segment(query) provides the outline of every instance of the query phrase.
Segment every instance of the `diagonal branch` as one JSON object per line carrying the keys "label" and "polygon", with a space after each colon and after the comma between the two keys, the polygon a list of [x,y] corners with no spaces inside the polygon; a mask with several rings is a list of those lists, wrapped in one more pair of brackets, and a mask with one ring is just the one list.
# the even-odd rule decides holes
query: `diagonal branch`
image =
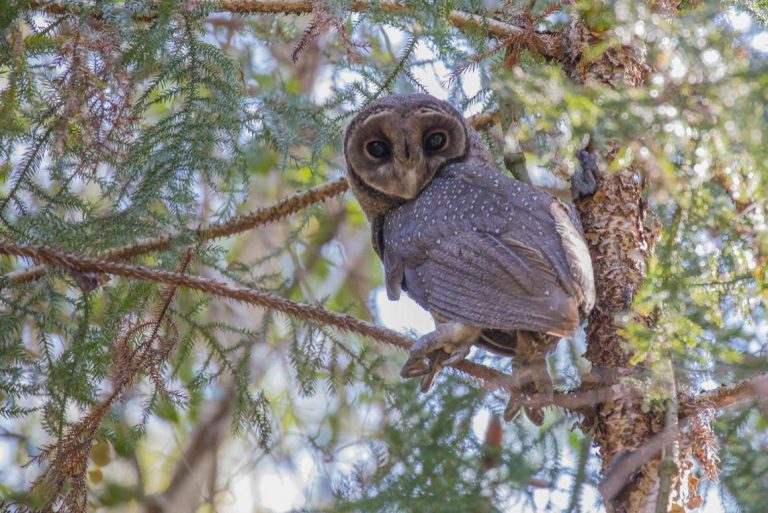
{"label": "diagonal branch", "polygon": [[[712,410],[721,409],[750,400],[768,398],[768,374],[762,374],[749,379],[686,399],[680,398],[679,420],[680,424],[676,431],[686,430],[694,419],[696,415],[705,410]],[[617,458],[599,486],[603,499],[609,501],[618,495],[630,480],[630,476],[634,475],[641,467],[657,455],[669,442],[670,435],[664,430],[655,434],[640,447]]]}
{"label": "diagonal branch", "polygon": [[[349,188],[345,178],[337,178],[303,192],[297,193],[286,198],[271,206],[260,209],[248,214],[236,217],[226,222],[213,224],[197,229],[194,238],[196,242],[200,242],[230,236],[282,218],[297,212],[313,204],[341,194]],[[151,252],[168,249],[175,242],[188,236],[188,232],[177,232],[156,238],[148,239],[133,244],[110,250],[100,255],[100,259],[113,261],[128,259]],[[43,276],[47,270],[44,265],[8,273],[5,277],[10,284],[20,284],[35,280]]]}
{"label": "diagonal branch", "polygon": [[[412,346],[412,339],[394,331],[346,314],[330,311],[318,306],[293,301],[269,292],[245,287],[231,286],[211,279],[139,265],[127,264],[67,253],[41,246],[20,246],[0,244],[0,255],[7,255],[31,258],[44,264],[69,270],[110,274],[160,283],[173,287],[183,287],[277,311],[295,318],[321,323],[345,332],[351,332],[407,350]],[[768,396],[768,375],[761,375],[742,382],[691,398],[681,398],[680,418],[683,419],[696,414],[703,409],[719,409],[750,399]],[[537,394],[528,399],[525,404],[532,407],[558,406],[576,413],[584,412],[596,404],[621,399],[629,399],[638,395],[628,385],[616,384],[606,387],[551,395]],[[514,394],[519,383],[513,377],[494,369],[468,361],[463,361],[452,366],[457,370],[477,380],[484,387],[490,390],[502,389]]]}
{"label": "diagonal branch", "polygon": [[704,409],[721,409],[753,399],[768,399],[768,374],[762,374],[728,386],[723,386],[708,392],[702,393],[689,399],[681,399],[680,410],[680,416],[681,418],[693,415]]}
{"label": "diagonal branch", "polygon": [[[407,350],[411,347],[413,340],[396,332],[349,315],[330,311],[318,306],[295,302],[272,293],[245,287],[232,286],[210,279],[145,266],[120,263],[67,253],[41,246],[17,246],[0,244],[0,255],[28,257],[45,264],[70,270],[110,274],[160,283],[173,287],[182,287],[274,310],[295,318],[321,323],[335,328],[343,332],[352,332]],[[626,388],[617,386],[609,389],[549,395],[538,394],[526,402],[539,407],[556,405],[578,413],[591,405],[609,398],[621,397],[628,393]],[[497,370],[465,360],[451,366],[458,371],[475,379],[488,390],[501,389],[513,394],[520,383],[513,377]]]}
{"label": "diagonal branch", "polygon": [[[19,246],[0,244],[0,255],[10,255],[30,258],[45,264],[66,269],[72,269],[82,272],[95,272],[145,280],[172,286],[196,290],[277,311],[294,318],[321,323],[345,332],[352,332],[408,350],[412,343],[411,339],[394,331],[345,314],[330,311],[318,306],[295,302],[272,293],[251,288],[232,286],[210,279],[139,265],[126,264],[71,254],[41,246]],[[464,360],[453,367],[477,379],[490,389],[500,388],[511,390],[515,382],[512,377],[500,371]]]}

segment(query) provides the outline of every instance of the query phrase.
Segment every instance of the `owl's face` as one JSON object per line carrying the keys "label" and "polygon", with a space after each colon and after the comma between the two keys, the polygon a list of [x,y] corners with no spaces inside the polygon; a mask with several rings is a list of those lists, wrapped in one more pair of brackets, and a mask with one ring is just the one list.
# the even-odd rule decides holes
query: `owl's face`
{"label": "owl's face", "polygon": [[347,129],[344,147],[348,171],[369,187],[386,195],[403,199],[413,199],[427,186],[442,165],[463,159],[467,152],[469,139],[464,121],[459,112],[447,103],[427,95],[414,94],[410,95],[393,95],[374,102],[354,118]]}

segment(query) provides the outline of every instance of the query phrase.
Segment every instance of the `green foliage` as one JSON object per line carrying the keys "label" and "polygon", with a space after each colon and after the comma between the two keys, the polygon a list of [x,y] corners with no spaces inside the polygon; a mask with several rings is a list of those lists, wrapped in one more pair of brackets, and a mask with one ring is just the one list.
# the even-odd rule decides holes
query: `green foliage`
{"label": "green foliage", "polygon": [[[535,468],[519,453],[504,453],[496,469],[488,469],[483,466],[484,447],[482,441],[471,432],[471,420],[481,405],[482,396],[457,380],[452,379],[428,397],[418,395],[413,384],[401,385],[392,390],[391,405],[399,411],[398,417],[383,429],[379,437],[369,442],[369,449],[375,458],[376,471],[361,466],[336,484],[336,493],[342,501],[333,507],[335,511],[397,512],[404,511],[502,511],[493,506],[498,495],[523,487]],[[533,440],[518,440],[521,449],[531,445]]]}
{"label": "green foliage", "polygon": [[[341,135],[349,117],[372,100],[394,92],[445,92],[456,106],[474,112],[498,108],[504,131],[514,129],[537,184],[563,190],[587,134],[599,148],[616,150],[608,173],[631,165],[642,170],[649,203],[662,230],[644,283],[631,308],[654,319],[654,328],[628,323],[623,330],[637,358],[660,374],[671,357],[679,389],[692,391],[766,372],[768,277],[768,109],[768,58],[749,44],[766,24],[766,2],[683,2],[677,15],[664,15],[637,1],[503,3],[495,16],[543,31],[563,31],[574,12],[602,41],[584,50],[593,62],[620,45],[643,44],[653,71],[646,86],[576,81],[561,63],[525,49],[511,59],[522,40],[491,41],[481,23],[457,30],[448,17],[454,9],[491,16],[494,3],[471,0],[440,2],[405,1],[401,12],[373,2],[363,13],[348,14],[348,1],[322,2],[324,12],[303,17],[270,15],[226,16],[206,2],[140,0],[136,2],[66,2],[72,11],[33,13],[26,2],[0,2],[0,241],[10,244],[40,244],[91,255],[170,233],[183,233],[166,249],[136,258],[137,262],[173,272],[189,247],[195,249],[190,273],[317,304],[366,319],[377,316],[370,293],[382,284],[380,265],[370,248],[368,225],[351,198],[315,206],[273,225],[212,242],[196,243],[194,230],[200,225],[225,220],[336,176],[342,168]],[[88,483],[89,500],[115,510],[164,491],[187,445],[223,411],[239,452],[223,462],[208,506],[215,509],[238,472],[252,468],[258,476],[300,467],[299,454],[308,455],[321,484],[305,483],[306,511],[508,511],[512,509],[591,511],[601,468],[588,436],[568,429],[573,422],[562,411],[550,410],[541,431],[521,418],[506,426],[502,446],[490,449],[481,437],[488,412],[502,412],[504,399],[454,377],[442,378],[436,390],[424,396],[395,373],[403,355],[352,335],[179,289],[164,314],[156,344],[173,343],[174,350],[154,376],[147,367],[123,396],[109,404],[94,435],[141,476],[106,467],[104,483]],[[153,283],[114,277],[96,290],[84,290],[79,273],[57,269],[30,283],[10,284],[8,275],[34,262],[2,257],[0,271],[0,442],[14,448],[8,462],[0,461],[0,499],[34,507],[44,494],[26,495],[36,474],[19,469],[46,444],[55,442],[111,397],[118,340],[131,324],[155,319],[168,291]],[[749,409],[724,415],[717,426],[722,442],[722,495],[745,511],[760,511],[765,502],[766,413]],[[559,387],[576,387],[584,364],[580,339],[552,357]],[[756,20],[746,34],[732,29],[725,16],[733,8]],[[509,361],[480,354],[476,358],[509,371]],[[486,137],[502,163],[498,132]],[[311,20],[331,31],[311,37]],[[344,452],[349,446],[366,448],[357,460]],[[129,339],[137,352],[146,334]],[[652,389],[648,397],[663,399],[665,390]]]}

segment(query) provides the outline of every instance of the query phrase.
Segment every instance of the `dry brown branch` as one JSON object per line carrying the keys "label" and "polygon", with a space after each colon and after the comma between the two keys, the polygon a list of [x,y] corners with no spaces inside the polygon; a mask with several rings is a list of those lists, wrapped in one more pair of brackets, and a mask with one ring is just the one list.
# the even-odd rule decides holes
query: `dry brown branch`
{"label": "dry brown branch", "polygon": [[[65,269],[72,269],[82,272],[95,272],[145,280],[168,285],[201,291],[206,293],[239,301],[274,310],[295,318],[322,323],[346,332],[354,332],[407,350],[412,344],[411,339],[392,330],[378,326],[352,316],[330,311],[318,306],[298,303],[269,292],[248,288],[231,286],[214,280],[163,270],[141,265],[131,265],[66,253],[42,246],[17,246],[0,244],[0,254],[27,257],[48,265]],[[478,379],[492,387],[507,388],[511,386],[511,377],[493,369],[469,362],[460,362],[455,368]]]}
{"label": "dry brown branch", "polygon": [[[611,467],[607,470],[604,478],[599,487],[604,500],[608,502],[619,496],[636,474],[657,457],[662,450],[666,450],[678,440],[681,432],[695,430],[702,414],[709,418],[714,411],[748,401],[768,398],[768,375],[764,374],[743,381],[692,397],[679,396],[679,409],[678,413],[679,425],[672,421],[674,428],[671,432],[666,429],[658,432],[636,449],[617,454]],[[635,395],[630,391],[624,390],[625,395],[615,394],[612,399],[608,393],[598,398],[599,402],[604,402],[627,398]],[[716,468],[711,465],[705,469],[710,479],[716,479]],[[660,500],[658,509],[666,511],[666,501]],[[670,481],[674,478],[673,474],[667,477]],[[668,416],[667,423],[674,419]],[[663,488],[658,495],[663,496]],[[665,495],[669,496],[668,488]]]}
{"label": "dry brown branch", "polygon": [[[296,15],[313,13],[313,8],[311,0],[223,0],[218,2],[210,2],[216,11],[237,14],[287,14]],[[505,38],[522,33],[526,29],[513,24],[453,9],[449,14],[448,20],[457,28],[463,29],[470,25],[475,25],[487,31],[491,37]],[[563,39],[559,35],[540,32],[534,32],[528,37],[531,46],[535,48],[537,53],[550,57],[563,58]],[[29,3],[29,9],[57,15],[76,14],[82,11],[82,7],[62,2],[48,2],[36,0]],[[391,12],[407,12],[408,8],[397,2],[385,0],[376,2],[366,1],[353,2],[352,10],[359,13],[372,7]],[[135,13],[134,18],[145,21],[153,20],[154,16],[153,12]],[[91,9],[88,13],[97,18],[101,16],[99,9]]]}
{"label": "dry brown branch", "polygon": [[635,397],[638,395],[630,386],[623,384],[616,384],[610,386],[599,388],[576,391],[568,393],[556,394],[552,396],[544,394],[535,394],[523,403],[526,406],[533,408],[539,408],[549,406],[557,406],[573,412],[586,412],[593,408],[597,404],[612,400]]}
{"label": "dry brown branch", "polygon": [[[288,14],[306,14],[312,12],[312,1],[252,0],[225,0],[219,4],[222,10],[240,14],[257,14],[264,13],[275,14],[279,13]],[[503,38],[522,33],[524,29],[519,26],[491,18],[486,18],[476,14],[472,14],[457,10],[453,10],[449,14],[448,19],[456,28],[463,29],[470,25],[475,25],[487,31],[489,35],[496,37]],[[374,7],[391,12],[407,12],[408,8],[400,3],[386,0],[377,2],[359,1],[353,3],[352,9],[358,12]],[[536,33],[534,37],[542,39],[536,42],[548,50],[543,53],[551,56],[562,55],[562,48],[557,44],[558,38],[546,33]]]}
{"label": "dry brown branch", "polygon": [[[171,286],[197,290],[210,294],[274,310],[295,318],[321,323],[346,332],[353,332],[407,350],[413,344],[411,339],[396,332],[348,315],[330,311],[318,306],[295,302],[272,293],[249,288],[232,286],[213,280],[145,266],[125,264],[83,256],[74,255],[39,246],[27,247],[0,244],[0,254],[31,258],[39,262],[68,270],[72,269],[82,272],[93,272],[146,280]],[[503,389],[513,394],[519,383],[515,378],[497,370],[468,361],[464,361],[452,366],[457,370],[477,380],[484,387],[490,389]],[[532,403],[542,406],[555,405],[582,410],[591,401],[602,399],[601,391],[590,391],[585,395],[560,394],[531,398]]]}
{"label": "dry brown branch", "polygon": [[[311,0],[221,0],[215,2],[211,1],[203,2],[212,5],[216,12],[227,12],[235,14],[286,14],[291,15],[312,14],[313,8]],[[485,19],[480,16],[457,11],[453,11],[450,15],[452,23],[460,29],[470,23],[487,24],[489,32],[498,36],[504,36],[521,31],[519,27],[491,19]],[[82,6],[65,2],[33,0],[28,5],[28,9],[59,15],[79,13],[83,10]],[[358,12],[372,7],[391,12],[407,12],[408,7],[394,1],[385,0],[381,1],[357,1],[353,3],[352,10]],[[148,12],[136,15],[141,19],[151,19],[153,14]],[[102,13],[97,9],[92,9],[88,11],[92,16],[99,17]]]}
{"label": "dry brown branch", "polygon": [[[232,286],[213,280],[145,266],[124,264],[66,253],[40,246],[17,246],[0,244],[0,254],[31,258],[52,266],[84,272],[96,272],[152,281],[158,283],[200,291],[277,311],[296,318],[322,323],[346,332],[353,332],[407,350],[413,344],[411,339],[394,331],[345,314],[330,311],[318,306],[298,303],[269,292],[249,288]],[[681,399],[680,418],[687,417],[707,408],[722,408],[751,398],[768,396],[768,375],[763,375],[729,387],[725,387],[693,398]],[[559,393],[551,396],[539,394],[533,396],[524,404],[535,407],[558,406],[574,412],[580,412],[593,405],[622,399],[629,400],[638,396],[628,385],[617,384],[609,386],[568,393]],[[477,380],[487,388],[512,390],[519,383],[511,376],[491,368],[467,361],[455,365],[456,369]]]}
{"label": "dry brown branch", "polygon": [[[768,375],[764,374],[743,381],[730,386],[725,386],[707,393],[700,394],[692,398],[680,399],[678,432],[696,429],[696,425],[702,412],[726,408],[750,400],[760,400],[768,397]],[[603,499],[609,501],[621,493],[633,476],[645,465],[659,454],[669,443],[670,434],[665,430],[657,433],[640,447],[630,452],[619,455],[599,486]],[[709,475],[713,480],[716,475]],[[704,470],[711,474],[712,470]]]}
{"label": "dry brown branch", "polygon": [[[171,284],[163,290],[153,320],[139,323],[134,319],[127,319],[118,327],[111,365],[112,392],[103,400],[91,408],[87,414],[70,426],[58,440],[41,448],[40,452],[25,465],[38,464],[50,460],[48,466],[34,482],[30,493],[48,506],[46,511],[86,511],[87,491],[85,483],[88,460],[101,423],[113,405],[124,397],[125,392],[133,387],[143,373],[148,375],[158,392],[168,393],[160,373],[160,368],[170,355],[178,338],[174,336],[163,339],[159,334],[177,287]],[[182,275],[187,269],[192,257],[191,249],[184,256],[176,274]]]}
{"label": "dry brown branch", "polygon": [[[679,398],[679,427],[675,424],[676,433],[672,434],[665,429],[657,433],[638,448],[618,455],[599,487],[605,501],[610,501],[618,496],[637,472],[655,458],[664,449],[670,445],[670,435],[675,441],[679,437],[678,433],[697,429],[697,424],[701,419],[701,413],[710,418],[712,411],[725,408],[751,400],[758,400],[768,398],[768,375],[763,374],[732,385],[723,387],[694,397]],[[716,477],[716,468],[704,468],[711,480]]]}
{"label": "dry brown branch", "polygon": [[719,410],[745,401],[757,399],[764,399],[768,398],[768,374],[763,374],[732,385],[726,386],[685,399],[681,399],[680,412],[680,417],[688,417],[706,409],[712,409]]}
{"label": "dry brown branch", "polygon": [[619,496],[631,481],[633,476],[644,466],[657,456],[666,443],[667,437],[665,432],[661,430],[639,447],[625,453],[618,453],[614,459],[613,464],[605,473],[605,477],[598,486],[604,501],[609,503]]}

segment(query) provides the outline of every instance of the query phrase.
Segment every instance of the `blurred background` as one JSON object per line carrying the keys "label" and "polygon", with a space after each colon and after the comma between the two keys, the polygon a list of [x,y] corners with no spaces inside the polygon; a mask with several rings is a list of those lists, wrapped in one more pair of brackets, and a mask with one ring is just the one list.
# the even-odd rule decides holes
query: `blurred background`
{"label": "blurred background", "polygon": [[[342,2],[313,2],[315,14],[238,13],[229,3],[218,7],[199,2],[158,2],[159,18],[141,20],[150,3],[88,5],[69,13],[29,1],[0,9],[3,49],[0,64],[0,182],[4,240],[95,253],[187,227],[187,238],[138,262],[174,270],[200,224],[224,221],[344,174],[340,137],[349,118],[369,101],[389,93],[422,91],[450,101],[468,116],[497,111],[499,122],[483,134],[504,170],[505,140],[519,140],[535,184],[565,191],[586,136],[615,151],[614,168],[637,166],[646,182],[646,198],[663,232],[632,309],[658,316],[653,332],[628,325],[626,335],[639,358],[672,358],[678,388],[704,392],[767,370],[768,233],[765,216],[768,193],[768,7],[762,2],[478,2],[469,0],[441,5],[405,1],[403,11],[372,4],[361,13]],[[522,417],[499,425],[506,399],[456,375],[444,375],[427,396],[397,374],[405,354],[372,340],[193,291],[178,290],[169,309],[175,349],[158,368],[165,390],[146,375],[124,390],[97,425],[86,476],[88,510],[124,512],[455,511],[604,511],[597,491],[602,463],[589,435],[578,429],[579,419],[549,407],[542,429]],[[122,326],[153,315],[163,290],[154,285],[116,277],[97,290],[84,291],[73,276],[58,270],[33,283],[4,284],[0,306],[0,496],[11,510],[40,504],[27,491],[46,466],[26,463],[108,396],[114,387],[112,361]],[[432,319],[410,299],[388,302],[365,216],[348,192],[242,234],[196,245],[190,272],[351,314],[415,337],[433,329]],[[712,449],[720,474],[696,468],[700,511],[764,511],[768,495],[768,410],[752,403],[718,412]],[[585,47],[594,60],[617,48],[632,55],[632,64],[589,74],[533,52],[520,40],[494,41],[480,25],[459,30],[447,16],[452,8],[516,23],[527,31],[561,31],[577,15],[598,41]],[[558,389],[575,388],[588,368],[583,337],[562,341],[548,362]],[[510,372],[511,362],[476,350],[471,358]],[[0,271],[9,273],[35,264],[30,259],[1,258]]]}

